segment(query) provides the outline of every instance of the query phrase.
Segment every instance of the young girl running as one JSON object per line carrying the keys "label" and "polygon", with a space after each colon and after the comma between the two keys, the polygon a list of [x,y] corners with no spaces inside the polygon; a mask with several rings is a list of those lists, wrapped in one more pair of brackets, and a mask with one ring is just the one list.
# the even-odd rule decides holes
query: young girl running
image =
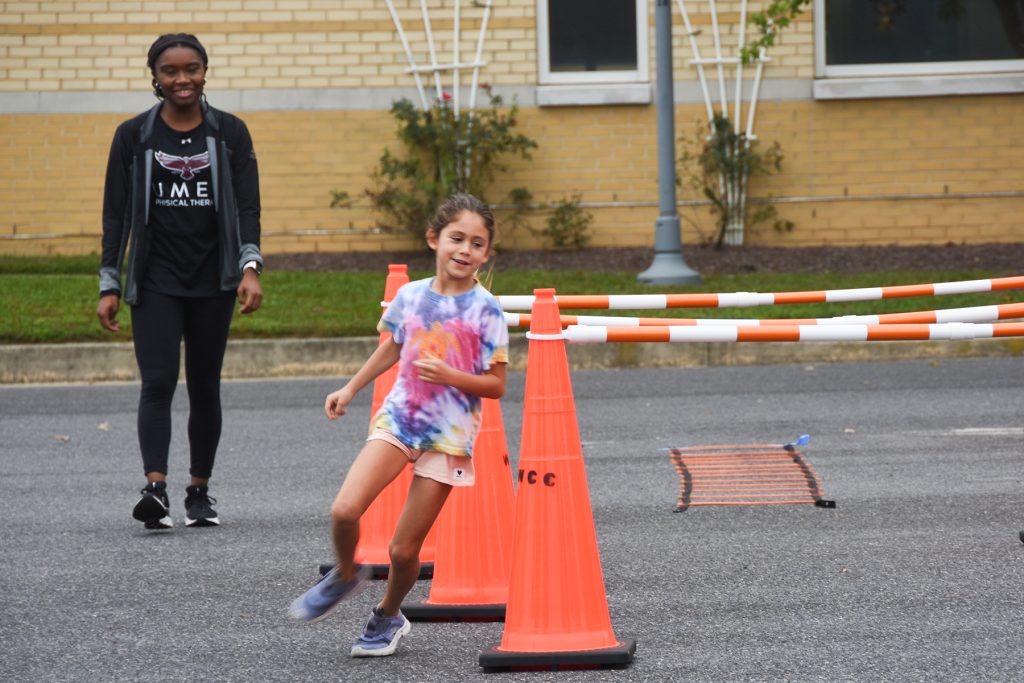
{"label": "young girl running", "polygon": [[371,422],[370,436],[351,467],[332,506],[332,536],[338,563],[324,578],[291,604],[292,617],[315,622],[327,616],[340,602],[354,595],[368,579],[369,570],[352,561],[359,538],[359,519],[382,490],[413,461],[413,481],[389,547],[391,565],[384,598],[374,609],[350,653],[354,657],[392,655],[411,625],[398,608],[419,577],[421,545],[453,487],[473,485],[472,448],[480,421],[481,398],[500,398],[505,390],[508,335],[503,313],[495,298],[476,280],[477,270],[489,259],[494,241],[494,218],[489,206],[467,194],[452,195],[440,206],[426,232],[426,242],[436,254],[436,276],[403,285],[381,318],[378,331],[392,333],[391,340],[379,346],[357,373],[342,388],[326,396],[325,414],[331,421],[346,413],[346,408],[360,390],[398,361],[399,369],[395,384]]}

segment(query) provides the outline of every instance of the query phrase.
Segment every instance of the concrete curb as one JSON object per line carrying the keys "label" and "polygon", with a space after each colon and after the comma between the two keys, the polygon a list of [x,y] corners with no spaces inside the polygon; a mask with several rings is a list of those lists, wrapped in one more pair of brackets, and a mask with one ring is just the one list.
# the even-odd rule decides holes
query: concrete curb
{"label": "concrete curb", "polygon": [[[799,364],[818,363],[1018,356],[1024,354],[1024,338],[953,341],[914,342],[706,343],[646,344],[630,343],[568,346],[568,357],[571,369],[656,368],[676,368],[763,364]],[[223,370],[224,379],[294,377],[344,377],[355,373],[377,345],[377,336],[372,337],[262,340],[230,340]],[[87,383],[138,380],[138,372],[131,343],[91,343],[77,344],[0,345],[0,384],[47,383]],[[527,342],[523,334],[514,334],[510,341],[511,369],[524,370],[527,356]]]}

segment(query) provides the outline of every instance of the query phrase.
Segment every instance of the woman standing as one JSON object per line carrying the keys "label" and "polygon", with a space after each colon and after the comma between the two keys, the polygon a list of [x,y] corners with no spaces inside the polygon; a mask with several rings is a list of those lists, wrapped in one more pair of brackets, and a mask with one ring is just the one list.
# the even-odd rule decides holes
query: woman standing
{"label": "woman standing", "polygon": [[[185,345],[185,367],[189,406],[190,485],[186,487],[185,526],[215,526],[220,523],[208,487],[221,432],[220,376],[236,296],[245,315],[262,305],[258,166],[248,128],[239,118],[208,106],[204,94],[208,63],[206,50],[195,36],[184,33],[161,35],[149,49],[147,62],[158,102],[152,109],[121,124],[114,135],[106,171],[98,314],[101,326],[116,333],[121,327],[116,319],[122,297],[131,307],[134,348],[142,382],[138,414],[138,435],[147,483],[132,513],[148,530],[173,527],[166,484],[171,428],[171,403],[179,376],[181,339]],[[122,290],[121,264],[126,271]]]}

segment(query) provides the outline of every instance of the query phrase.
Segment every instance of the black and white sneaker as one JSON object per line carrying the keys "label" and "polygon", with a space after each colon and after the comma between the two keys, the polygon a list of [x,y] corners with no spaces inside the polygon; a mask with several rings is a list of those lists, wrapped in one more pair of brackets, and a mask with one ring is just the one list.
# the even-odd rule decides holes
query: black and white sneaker
{"label": "black and white sneaker", "polygon": [[132,515],[136,520],[142,521],[147,529],[168,529],[173,528],[173,521],[169,514],[169,501],[166,491],[166,482],[162,481],[149,482],[141,491],[142,495],[134,507]]}
{"label": "black and white sneaker", "polygon": [[203,485],[187,486],[186,491],[185,505],[186,513],[185,522],[187,527],[219,526],[219,518],[212,505],[216,504],[216,500],[208,495],[208,487]]}

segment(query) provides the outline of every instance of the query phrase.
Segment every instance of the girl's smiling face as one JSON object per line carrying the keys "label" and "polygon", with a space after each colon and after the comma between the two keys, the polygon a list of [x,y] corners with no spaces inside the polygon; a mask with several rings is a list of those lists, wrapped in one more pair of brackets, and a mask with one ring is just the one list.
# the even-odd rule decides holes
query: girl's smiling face
{"label": "girl's smiling face", "polygon": [[206,69],[199,53],[191,47],[175,46],[167,49],[159,56],[153,70],[155,78],[162,91],[165,101],[181,108],[186,109],[197,104],[202,94],[205,81]]}
{"label": "girl's smiling face", "polygon": [[439,234],[430,230],[427,235],[427,243],[436,253],[436,262],[437,276],[435,290],[442,294],[455,294],[467,292],[475,285],[475,276],[479,268],[486,262],[490,255],[490,234],[482,217],[471,211],[463,211],[454,221],[442,228]]}

